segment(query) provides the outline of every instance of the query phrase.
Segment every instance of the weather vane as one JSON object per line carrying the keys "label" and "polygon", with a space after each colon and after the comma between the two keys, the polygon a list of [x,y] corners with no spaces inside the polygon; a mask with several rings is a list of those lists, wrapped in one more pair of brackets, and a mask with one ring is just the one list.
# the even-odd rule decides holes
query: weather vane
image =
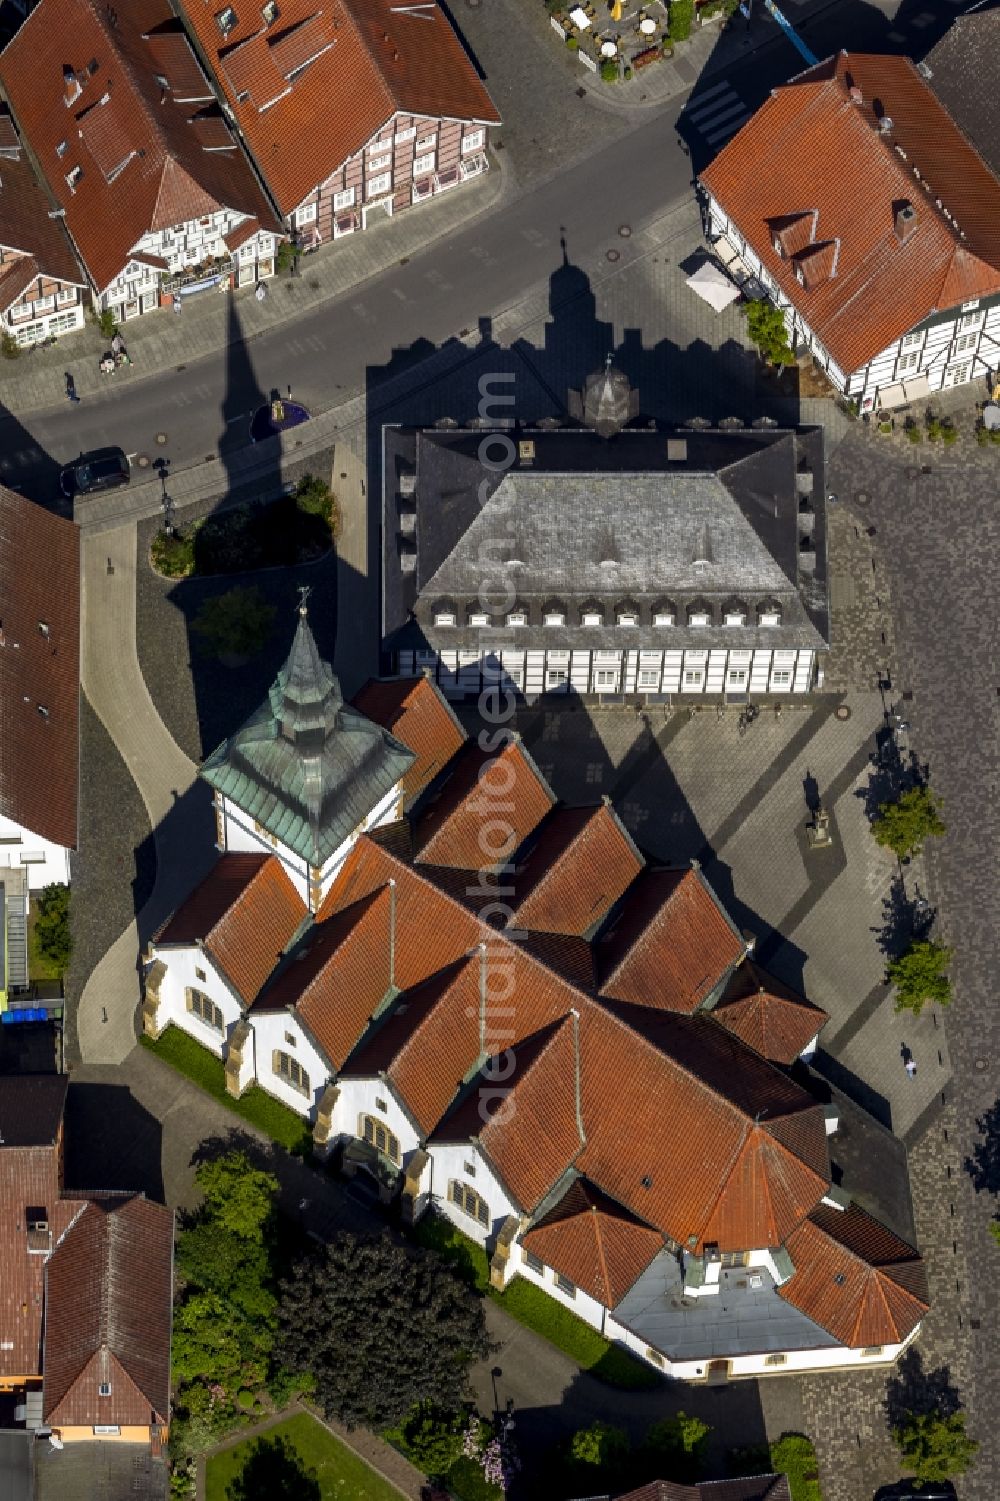
{"label": "weather vane", "polygon": [[307,585],[299,585],[298,592],[300,597],[299,602],[298,611],[300,615],[305,616],[307,612],[307,601],[312,591],[311,586]]}

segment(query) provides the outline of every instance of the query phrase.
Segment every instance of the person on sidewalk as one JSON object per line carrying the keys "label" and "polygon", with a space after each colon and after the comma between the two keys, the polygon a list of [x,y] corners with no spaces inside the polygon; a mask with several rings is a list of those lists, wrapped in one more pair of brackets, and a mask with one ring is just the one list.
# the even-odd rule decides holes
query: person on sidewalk
{"label": "person on sidewalk", "polygon": [[263,282],[259,282],[256,287],[255,292],[255,299],[262,303],[267,297],[267,288]]}
{"label": "person on sidewalk", "polygon": [[180,295],[175,293],[173,297],[173,311],[176,315],[180,315],[182,308]]}
{"label": "person on sidewalk", "polygon": [[79,402],[80,398],[76,390],[74,376],[69,372],[65,373],[66,392],[67,398],[72,403]]}
{"label": "person on sidewalk", "polygon": [[917,1071],[917,1065],[915,1060],[911,1057],[906,1060],[904,1067],[908,1077],[911,1079],[915,1078]]}

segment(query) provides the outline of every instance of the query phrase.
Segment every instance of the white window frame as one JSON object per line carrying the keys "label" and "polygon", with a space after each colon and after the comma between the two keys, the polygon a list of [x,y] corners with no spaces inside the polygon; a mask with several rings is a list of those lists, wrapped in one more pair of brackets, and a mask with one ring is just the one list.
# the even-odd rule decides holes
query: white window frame
{"label": "white window frame", "polygon": [[391,151],[380,156],[369,158],[366,169],[368,173],[379,172],[391,166],[392,155]]}
{"label": "white window frame", "polygon": [[975,348],[979,338],[978,328],[975,332],[957,335],[953,341],[951,353],[952,357],[968,352]]}
{"label": "white window frame", "polygon": [[969,379],[973,361],[967,359],[946,367],[943,383],[944,387],[949,388],[966,383]]}
{"label": "white window frame", "polygon": [[392,176],[391,172],[385,172],[369,179],[367,183],[366,192],[368,199],[376,198],[388,194],[391,190]]}
{"label": "white window frame", "polygon": [[739,688],[746,685],[748,673],[746,668],[742,667],[730,667],[727,671],[727,682],[728,686]]}
{"label": "white window frame", "polygon": [[334,193],[333,204],[334,212],[338,212],[351,208],[355,205],[356,191],[353,186]]}
{"label": "white window frame", "polygon": [[985,312],[971,312],[960,317],[957,327],[959,333],[972,329],[979,330],[983,325],[985,318]]}
{"label": "white window frame", "polygon": [[545,614],[543,618],[543,625],[547,627],[560,627],[565,626],[566,622],[565,613],[553,611]]}
{"label": "white window frame", "polygon": [[701,611],[694,611],[689,614],[688,621],[688,625],[693,628],[705,628],[710,626],[711,622],[711,617],[707,612]]}
{"label": "white window frame", "polygon": [[456,616],[454,612],[442,612],[435,612],[434,621],[435,626],[441,628],[453,628],[456,624]]}
{"label": "white window frame", "polygon": [[582,625],[585,627],[600,627],[603,623],[603,619],[600,613],[592,611],[584,611],[582,617]]}
{"label": "white window frame", "polygon": [[683,673],[683,685],[686,687],[702,687],[704,682],[704,668],[700,666],[693,666],[691,667],[685,667]]}
{"label": "white window frame", "polygon": [[430,149],[436,149],[437,143],[437,134],[433,133],[422,138],[415,143],[414,151],[417,152]]}
{"label": "white window frame", "polygon": [[78,314],[75,310],[58,314],[48,317],[46,325],[48,334],[57,336],[61,333],[69,332],[80,326]]}
{"label": "white window frame", "polygon": [[71,305],[78,300],[78,289],[73,287],[67,287],[58,291],[56,295],[57,306],[64,307]]}
{"label": "white window frame", "polygon": [[617,691],[619,679],[619,668],[600,667],[594,669],[594,685],[596,691]]}
{"label": "white window frame", "polygon": [[395,134],[394,141],[396,145],[400,145],[414,139],[416,135],[416,127],[411,126]]}
{"label": "white window frame", "polygon": [[556,690],[568,686],[568,669],[561,666],[551,666],[546,668],[546,690]]}
{"label": "white window frame", "polygon": [[771,678],[771,683],[772,687],[790,687],[792,680],[792,669],[783,667],[772,669]]}
{"label": "white window frame", "polygon": [[637,687],[657,690],[660,685],[661,675],[660,668],[640,667],[638,671]]}
{"label": "white window frame", "polygon": [[473,152],[482,149],[485,138],[485,131],[481,128],[472,131],[461,139],[461,153],[464,154]]}
{"label": "white window frame", "polygon": [[924,335],[923,331],[906,334],[900,341],[900,348],[902,352],[922,345],[924,339]]}
{"label": "white window frame", "polygon": [[772,611],[765,611],[761,613],[759,620],[759,626],[767,628],[776,628],[780,626],[781,620],[780,612]]}
{"label": "white window frame", "polygon": [[301,228],[316,221],[318,213],[318,204],[314,199],[312,202],[301,206],[295,211],[295,222],[296,228]]}
{"label": "white window frame", "polygon": [[51,312],[55,309],[55,294],[49,294],[35,299],[35,310],[36,314]]}
{"label": "white window frame", "polygon": [[744,612],[740,611],[730,611],[725,614],[723,622],[724,626],[731,627],[743,627],[746,623],[746,616]]}
{"label": "white window frame", "polygon": [[673,613],[663,611],[654,613],[653,622],[654,627],[659,628],[669,628],[674,626],[676,617]]}
{"label": "white window frame", "polygon": [[906,373],[915,368],[919,365],[921,357],[921,351],[916,350],[901,355],[897,361],[896,372],[897,377]]}
{"label": "white window frame", "polygon": [[436,152],[431,151],[414,158],[412,166],[412,172],[415,177],[433,173],[436,167]]}
{"label": "white window frame", "polygon": [[468,623],[470,627],[483,628],[488,628],[491,623],[491,615],[487,612],[474,612],[469,615]]}
{"label": "white window frame", "polygon": [[636,627],[638,624],[638,616],[633,612],[623,612],[617,616],[617,623],[619,627]]}
{"label": "white window frame", "polygon": [[509,627],[523,627],[527,625],[527,612],[519,609],[509,612],[506,622]]}

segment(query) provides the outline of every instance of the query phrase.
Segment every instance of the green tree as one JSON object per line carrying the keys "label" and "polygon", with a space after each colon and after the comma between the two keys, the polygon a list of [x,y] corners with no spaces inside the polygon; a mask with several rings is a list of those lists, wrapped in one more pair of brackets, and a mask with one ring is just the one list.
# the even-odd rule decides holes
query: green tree
{"label": "green tree", "polygon": [[307,473],[296,485],[294,496],[296,507],[308,515],[319,515],[328,524],[335,539],[339,536],[341,528],[341,514],[337,499],[328,484],[320,478]]}
{"label": "green tree", "polygon": [[620,1466],[629,1452],[630,1445],[626,1431],[598,1420],[591,1428],[576,1430],[570,1442],[570,1459],[578,1464],[613,1469]]}
{"label": "green tree", "polygon": [[215,656],[251,656],[260,651],[270,635],[276,612],[257,588],[240,586],[205,600],[193,622],[193,628],[203,639],[208,650]]}
{"label": "green tree", "polygon": [[971,1464],[979,1447],[978,1442],[965,1433],[966,1416],[963,1411],[945,1415],[939,1412],[909,1413],[893,1430],[893,1436],[899,1448],[904,1463],[919,1481],[926,1482],[942,1482],[965,1472]]}
{"label": "green tree", "polygon": [[235,1151],[200,1164],[196,1172],[196,1181],[203,1195],[203,1217],[243,1240],[262,1243],[273,1228],[279,1183],[274,1174],[254,1168],[245,1152]]}
{"label": "green tree", "polygon": [[322,1491],[315,1471],[307,1468],[298,1452],[282,1435],[271,1438],[264,1437],[257,1439],[241,1472],[226,1486],[227,1501],[321,1501]]}
{"label": "green tree", "polygon": [[399,1428],[398,1436],[410,1458],[428,1477],[444,1477],[462,1452],[464,1435],[468,1425],[464,1414],[445,1411],[428,1402],[422,1402],[415,1406]]}
{"label": "green tree", "polygon": [[671,0],[669,8],[668,33],[671,41],[678,42],[689,38],[693,27],[695,12],[695,0]]}
{"label": "green tree", "polygon": [[887,971],[891,983],[896,987],[895,1008],[897,1012],[908,1010],[919,1016],[926,1003],[931,1002],[943,1006],[949,1005],[952,998],[951,983],[946,971],[952,956],[952,950],[931,940],[912,941],[904,953],[888,962]]}
{"label": "green tree", "polygon": [[70,928],[70,889],[67,885],[53,883],[43,887],[35,900],[35,940],[41,957],[63,970],[69,962],[72,949],[72,940]]}
{"label": "green tree", "polygon": [[786,1433],[770,1445],[770,1467],[776,1473],[786,1474],[788,1480],[792,1501],[822,1501],[820,1488],[818,1464],[813,1443],[807,1436],[795,1433]]}
{"label": "green tree", "polygon": [[940,815],[941,803],[926,785],[920,785],[902,792],[897,799],[880,804],[871,828],[877,843],[888,848],[902,860],[920,852],[928,837],[940,837],[947,831]]}
{"label": "green tree", "polygon": [[1000,1219],[995,1218],[990,1222],[989,1231],[994,1240],[1000,1245]]}
{"label": "green tree", "polygon": [[781,311],[766,299],[760,299],[743,305],[742,310],[747,320],[748,333],[751,340],[759,349],[763,358],[773,365],[785,367],[794,363],[794,357],[788,342],[787,328]]}
{"label": "green tree", "polygon": [[447,1263],[434,1253],[406,1249],[383,1237],[361,1237],[342,1232],[319,1255],[300,1262],[283,1287],[280,1314],[283,1357],[287,1363],[314,1375],[317,1400],[327,1413],[347,1423],[382,1427],[399,1424],[417,1403],[428,1402],[446,1410],[457,1410],[467,1395],[469,1364],[489,1352],[482,1302]]}
{"label": "green tree", "polygon": [[670,1479],[683,1483],[694,1483],[704,1472],[708,1438],[712,1428],[699,1418],[680,1411],[676,1414],[653,1424],[647,1431],[643,1445],[643,1455],[648,1467],[649,1458],[656,1461],[652,1468],[665,1472]]}

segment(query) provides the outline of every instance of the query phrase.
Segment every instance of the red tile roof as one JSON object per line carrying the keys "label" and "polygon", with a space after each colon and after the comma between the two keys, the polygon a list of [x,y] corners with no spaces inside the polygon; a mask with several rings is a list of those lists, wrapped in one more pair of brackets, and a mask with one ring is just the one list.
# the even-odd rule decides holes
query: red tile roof
{"label": "red tile roof", "polygon": [[573,1017],[565,1016],[506,1050],[493,1054],[458,1105],[436,1129],[432,1139],[441,1142],[467,1142],[474,1138],[522,1210],[531,1212],[572,1163],[583,1145],[576,1107],[577,1053]]}
{"label": "red tile roof", "polygon": [[473,871],[491,867],[508,860],[554,806],[555,798],[520,741],[511,741],[495,756],[486,752],[477,744],[468,741],[451,761],[447,777],[439,788],[432,788],[429,801],[418,806],[414,813],[416,859],[421,862]]}
{"label": "red tile roof", "polygon": [[[104,289],[128,263],[133,247],[147,231],[167,228],[228,207],[274,224],[273,213],[241,151],[205,151],[189,122],[213,95],[207,80],[195,84],[202,71],[167,0],[131,0],[115,10],[98,0],[42,0],[0,56],[0,77],[14,113],[57,202],[65,209],[65,223],[97,288]],[[66,180],[75,167],[83,170],[73,189]],[[167,77],[166,91],[157,79]]]}
{"label": "red tile roof", "polygon": [[[434,0],[416,7],[400,6],[388,0],[281,0],[278,19],[268,28],[262,21],[260,4],[235,8],[239,23],[224,36],[216,18],[224,7],[197,0],[181,0],[181,9],[217,75],[239,127],[282,212],[288,214],[397,114],[498,123],[498,116],[486,90],[448,18]],[[311,62],[307,55],[320,46],[325,49]]]}
{"label": "red tile roof", "polygon": [[853,1203],[845,1211],[819,1204],[789,1238],[786,1247],[796,1268],[794,1275],[778,1289],[781,1296],[851,1349],[900,1343],[913,1331],[929,1308],[925,1268],[916,1251]]}
{"label": "red tile roof", "polygon": [[577,1180],[558,1203],[521,1238],[523,1246],[607,1308],[614,1308],[664,1247],[664,1237],[584,1179]]}
{"label": "red tile roof", "polygon": [[[22,252],[36,263],[34,273],[84,287],[87,281],[76,261],[71,245],[59,221],[49,217],[51,202],[37,180],[8,114],[0,110],[0,125],[4,155],[0,164],[0,245]],[[3,309],[13,300],[4,288]]]}
{"label": "red tile roof", "polygon": [[828,1014],[747,958],[734,974],[713,1014],[718,1022],[766,1057],[778,1062],[791,1064],[816,1036],[828,1019]]}
{"label": "red tile roof", "polygon": [[[702,174],[702,182],[752,246],[781,292],[796,308],[845,374],[860,368],[931,314],[1000,291],[1000,183],[962,134],[908,58],[841,53],[774,90],[754,116]],[[773,247],[775,230],[808,211],[796,226],[793,249],[804,255],[803,234],[808,230],[808,244],[828,245],[818,281],[803,264],[806,287],[796,279],[796,255],[782,257]],[[893,227],[896,209],[906,201],[916,209],[915,227],[902,243]]]}
{"label": "red tile roof", "polygon": [[393,893],[387,885],[308,930],[296,952],[255,1004],[254,1011],[292,1008],[336,1069],[340,1068],[363,1033],[372,1014],[384,1000],[391,986],[390,960]]}
{"label": "red tile roof", "polygon": [[636,883],[628,903],[610,931],[601,938],[597,947],[602,993],[616,1000],[688,1013],[700,1006],[746,951],[746,943],[723,912],[700,871],[692,868],[683,870],[647,869]]}
{"label": "red tile roof", "polygon": [[158,932],[155,942],[158,947],[199,943],[227,977],[246,1006],[253,1003],[306,914],[306,907],[276,856],[228,852],[220,857],[210,873]]}
{"label": "red tile roof", "polygon": [[537,838],[518,865],[512,926],[520,929],[583,936],[595,928],[643,869],[644,862],[608,802],[590,808],[560,808],[553,811],[538,832]]}
{"label": "red tile roof", "polygon": [[[50,1258],[46,1267],[43,1406],[44,1422],[52,1427],[93,1425],[144,1426],[169,1422],[171,1329],[173,1290],[173,1213],[166,1207],[139,1197],[96,1200],[86,1205]],[[98,1394],[102,1382],[112,1387],[108,1397]]]}
{"label": "red tile roof", "polygon": [[80,651],[79,638],[80,582],[80,541],[76,525],[0,486],[0,813],[36,835],[69,849],[77,846],[78,824]]}
{"label": "red tile roof", "polygon": [[[0,1326],[4,1330],[0,1351],[0,1377],[40,1375],[41,1371],[45,1250],[54,1245],[82,1207],[80,1202],[61,1199],[60,1142],[31,1146],[0,1145]],[[39,1217],[48,1221],[49,1233],[35,1232],[31,1242],[35,1249],[30,1251],[26,1212],[30,1209],[41,1212]],[[13,1081],[4,1078],[4,1090]]]}
{"label": "red tile roof", "polygon": [[421,678],[370,679],[353,698],[352,705],[361,713],[390,732],[413,752],[417,758],[402,780],[403,795],[408,802],[427,786],[461,748],[466,739],[465,733],[440,691],[429,679]]}

